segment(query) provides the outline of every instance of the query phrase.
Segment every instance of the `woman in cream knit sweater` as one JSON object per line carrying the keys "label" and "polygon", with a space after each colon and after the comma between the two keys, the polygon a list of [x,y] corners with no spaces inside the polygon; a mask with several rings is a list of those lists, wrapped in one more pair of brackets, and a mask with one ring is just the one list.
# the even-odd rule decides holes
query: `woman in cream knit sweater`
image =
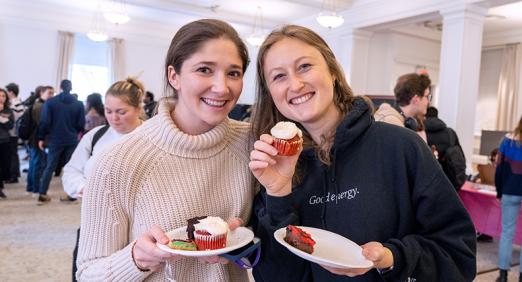
{"label": "woman in cream knit sweater", "polygon": [[89,180],[82,204],[81,228],[77,277],[82,281],[166,281],[165,266],[169,264],[175,281],[247,281],[246,272],[234,264],[225,264],[215,257],[202,260],[170,254],[156,247],[156,242],[167,243],[166,231],[186,225],[186,220],[195,216],[210,215],[227,219],[238,217],[245,222],[249,219],[254,192],[251,187],[251,175],[248,168],[249,141],[247,124],[228,119],[227,115],[236,103],[242,90],[243,78],[248,62],[248,51],[235,30],[224,22],[216,20],[199,20],[183,26],[175,35],[168,51],[165,68],[167,88],[173,90],[173,98],[162,101],[156,116],[149,120],[103,154],[94,173]]}

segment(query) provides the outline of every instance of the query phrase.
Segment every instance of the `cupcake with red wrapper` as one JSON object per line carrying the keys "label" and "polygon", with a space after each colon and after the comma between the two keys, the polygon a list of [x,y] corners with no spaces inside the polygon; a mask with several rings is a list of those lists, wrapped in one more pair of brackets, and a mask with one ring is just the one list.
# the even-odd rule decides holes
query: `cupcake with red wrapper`
{"label": "cupcake with red wrapper", "polygon": [[270,131],[271,135],[274,137],[274,141],[272,145],[278,150],[278,154],[282,156],[290,156],[294,155],[298,152],[299,148],[303,142],[302,135],[302,131],[292,122],[278,122]]}
{"label": "cupcake with red wrapper", "polygon": [[211,250],[218,249],[226,247],[227,236],[229,229],[228,224],[222,219],[218,217],[213,217],[209,216],[202,219],[197,220],[200,222],[194,224],[194,236],[196,245],[198,250]]}

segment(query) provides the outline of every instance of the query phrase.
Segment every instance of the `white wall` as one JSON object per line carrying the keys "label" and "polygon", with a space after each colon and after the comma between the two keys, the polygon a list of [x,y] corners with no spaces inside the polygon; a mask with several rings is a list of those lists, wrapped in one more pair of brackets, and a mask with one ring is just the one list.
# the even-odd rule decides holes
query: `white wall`
{"label": "white wall", "polygon": [[[0,22],[0,45],[0,87],[4,87],[8,82],[14,82],[20,85],[20,96],[23,100],[39,85],[51,85],[56,87],[57,49],[57,31],[49,28],[41,28],[22,25],[8,24]],[[155,42],[130,40],[125,40],[125,67],[127,76],[137,76],[145,85],[146,89],[152,91],[158,99],[163,93],[163,66],[169,43],[169,40]]]}
{"label": "white wall", "polygon": [[418,66],[422,66],[426,67],[433,84],[436,85],[438,81],[438,67],[440,55],[440,42],[397,33],[374,33],[370,42],[368,76],[368,94],[373,95],[393,95],[393,89],[399,76],[408,73],[416,72]]}
{"label": "white wall", "polygon": [[146,90],[154,93],[156,101],[164,95],[164,63],[169,45],[169,41],[153,43],[146,41],[141,41],[129,40],[125,42],[125,71],[126,76],[136,77],[143,82]]}
{"label": "white wall", "polygon": [[22,100],[29,96],[31,91],[40,85],[48,85],[55,86],[56,79],[57,57],[57,31],[35,27],[31,27],[15,25],[7,25],[3,22],[0,22],[0,87],[4,88],[6,84],[13,82],[17,83],[20,88],[19,96]]}
{"label": "white wall", "polygon": [[475,129],[475,135],[480,135],[481,129],[488,130],[495,130],[497,107],[497,95],[499,79],[502,62],[502,49],[492,49],[483,51],[482,53],[479,88],[479,94],[477,102]]}

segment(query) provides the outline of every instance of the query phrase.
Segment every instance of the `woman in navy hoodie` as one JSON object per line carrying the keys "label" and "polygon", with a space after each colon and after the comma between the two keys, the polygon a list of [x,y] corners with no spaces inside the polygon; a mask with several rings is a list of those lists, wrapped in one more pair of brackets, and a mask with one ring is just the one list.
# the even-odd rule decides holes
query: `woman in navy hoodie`
{"label": "woman in navy hoodie", "polygon": [[[323,39],[307,28],[290,24],[272,32],[260,47],[257,60],[258,93],[252,124],[255,136],[260,136],[251,153],[249,166],[262,188],[256,198],[252,222],[256,235],[262,238],[262,260],[253,272],[257,281],[472,281],[476,273],[476,251],[475,232],[472,222],[454,190],[427,146],[415,133],[403,128],[374,121],[371,108],[364,99],[354,97],[332,52]],[[290,224],[320,228],[342,235],[362,246],[364,256],[375,264],[373,268],[335,269],[308,262],[292,254],[273,238],[274,231]],[[304,144],[301,153],[291,157],[278,156],[268,132],[279,121],[295,121],[303,132]]]}

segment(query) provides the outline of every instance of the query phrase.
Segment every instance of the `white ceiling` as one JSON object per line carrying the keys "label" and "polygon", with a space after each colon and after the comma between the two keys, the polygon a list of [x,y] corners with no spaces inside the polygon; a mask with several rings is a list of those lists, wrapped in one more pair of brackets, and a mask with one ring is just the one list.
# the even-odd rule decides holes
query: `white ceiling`
{"label": "white ceiling", "polygon": [[[243,34],[248,34],[253,28],[256,12],[258,6],[262,8],[264,30],[270,30],[281,24],[293,22],[299,22],[306,19],[312,19],[324,9],[332,11],[334,5],[337,11],[349,15],[350,9],[376,0],[125,0],[127,11],[135,24],[145,28],[150,23],[157,23],[170,30],[193,20],[206,17],[223,19],[231,23]],[[485,37],[489,33],[518,32],[522,31],[522,1],[489,9],[489,16],[485,22]],[[440,38],[440,32],[435,26],[443,21],[439,13],[430,14],[365,28],[370,31],[397,30],[402,32],[415,33],[419,36],[435,39]],[[50,9],[73,11],[76,15],[91,19],[99,7],[102,11],[110,7],[112,0],[26,0],[0,0],[9,2],[46,7]],[[488,0],[491,2],[506,3],[514,0]],[[425,27],[424,22],[431,21],[432,27]]]}

